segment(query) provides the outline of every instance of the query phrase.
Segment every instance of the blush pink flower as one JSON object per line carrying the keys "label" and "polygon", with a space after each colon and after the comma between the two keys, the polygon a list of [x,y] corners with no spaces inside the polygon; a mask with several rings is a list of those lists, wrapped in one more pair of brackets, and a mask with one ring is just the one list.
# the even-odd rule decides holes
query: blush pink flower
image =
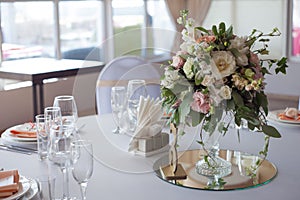
{"label": "blush pink flower", "polygon": [[255,54],[251,52],[250,53],[250,63],[251,63],[255,66],[252,68],[255,72],[255,74],[253,78],[256,80],[263,78],[263,73],[262,75],[261,68],[262,68],[260,64],[260,61],[257,55],[258,54]]}
{"label": "blush pink flower", "polygon": [[203,113],[205,114],[209,112],[210,108],[209,99],[208,95],[204,95],[204,94],[200,92],[196,92],[193,94],[193,98],[194,100],[191,104],[192,111],[193,110],[197,112]]}
{"label": "blush pink flower", "polygon": [[181,56],[177,55],[175,56],[173,56],[172,59],[172,65],[176,68],[174,69],[179,69],[183,67],[185,62],[185,61]]}

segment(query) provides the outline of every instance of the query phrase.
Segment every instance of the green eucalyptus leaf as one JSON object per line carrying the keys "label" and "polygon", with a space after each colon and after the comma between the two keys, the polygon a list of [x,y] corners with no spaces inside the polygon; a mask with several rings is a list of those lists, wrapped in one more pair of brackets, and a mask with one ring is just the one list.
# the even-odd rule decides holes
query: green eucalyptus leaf
{"label": "green eucalyptus leaf", "polygon": [[234,90],[232,92],[232,96],[235,103],[235,105],[239,106],[243,106],[244,104],[244,102],[242,96]]}
{"label": "green eucalyptus leaf", "polygon": [[272,126],[268,125],[262,125],[262,131],[267,135],[271,137],[278,138],[282,137],[281,136],[277,129]]}
{"label": "green eucalyptus leaf", "polygon": [[256,98],[258,102],[258,106],[259,104],[263,109],[266,115],[268,115],[268,100],[266,95],[262,92],[258,93],[257,92]]}
{"label": "green eucalyptus leaf", "polygon": [[191,109],[189,115],[190,117],[191,115],[192,122],[192,126],[196,126],[201,123],[205,115],[205,114],[198,112],[195,111]]}

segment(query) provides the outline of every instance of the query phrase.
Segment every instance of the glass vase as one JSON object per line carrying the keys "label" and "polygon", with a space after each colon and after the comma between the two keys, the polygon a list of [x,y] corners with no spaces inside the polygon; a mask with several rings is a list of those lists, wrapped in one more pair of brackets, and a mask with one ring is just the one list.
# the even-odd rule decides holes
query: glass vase
{"label": "glass vase", "polygon": [[219,156],[219,141],[223,133],[220,131],[219,126],[220,123],[224,123],[221,120],[216,127],[212,132],[208,133],[204,131],[203,130],[202,137],[203,137],[202,141],[202,145],[205,153],[203,156],[203,158],[196,163],[196,172],[201,175],[206,177],[209,178],[209,182],[215,182],[220,178],[224,177],[230,174],[231,172],[231,163],[228,161],[224,159]]}

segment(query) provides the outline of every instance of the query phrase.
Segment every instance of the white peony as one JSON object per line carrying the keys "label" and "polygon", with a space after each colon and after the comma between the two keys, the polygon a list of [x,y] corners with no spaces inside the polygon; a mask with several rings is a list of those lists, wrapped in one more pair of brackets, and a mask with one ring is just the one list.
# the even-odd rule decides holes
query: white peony
{"label": "white peony", "polygon": [[231,52],[227,51],[216,51],[211,53],[212,57],[211,68],[212,66],[212,72],[215,78],[218,80],[230,75],[235,72],[236,66],[235,59]]}

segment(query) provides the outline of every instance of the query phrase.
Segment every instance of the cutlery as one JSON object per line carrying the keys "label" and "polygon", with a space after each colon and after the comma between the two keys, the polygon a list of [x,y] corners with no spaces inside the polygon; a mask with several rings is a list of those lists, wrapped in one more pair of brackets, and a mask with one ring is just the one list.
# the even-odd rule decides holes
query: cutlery
{"label": "cutlery", "polygon": [[21,154],[31,155],[32,153],[27,150],[23,150],[12,148],[10,148],[4,145],[0,145],[0,149],[3,150],[9,151],[17,153],[23,153]]}
{"label": "cutlery", "polygon": [[23,147],[14,145],[4,145],[7,146],[9,148],[11,148],[21,150],[28,151],[33,153],[37,153],[39,152],[35,149],[27,147]]}

